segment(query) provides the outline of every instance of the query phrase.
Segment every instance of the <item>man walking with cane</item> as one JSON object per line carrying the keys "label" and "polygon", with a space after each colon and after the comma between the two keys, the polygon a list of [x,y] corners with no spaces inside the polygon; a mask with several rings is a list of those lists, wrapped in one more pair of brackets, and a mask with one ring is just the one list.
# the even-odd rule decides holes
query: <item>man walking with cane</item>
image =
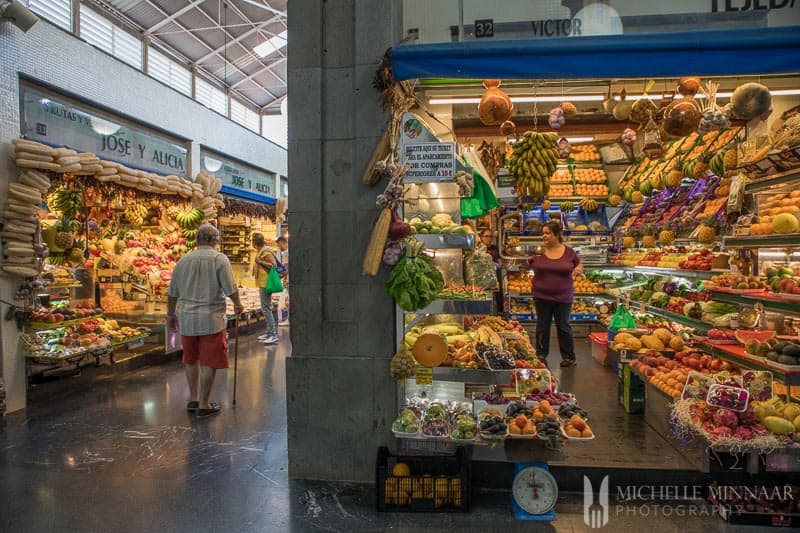
{"label": "man walking with cane", "polygon": [[229,367],[225,313],[226,307],[225,296],[229,297],[234,303],[234,311],[238,317],[244,311],[228,257],[214,249],[220,240],[218,229],[209,224],[203,224],[197,231],[197,248],[179,260],[173,272],[168,294],[168,326],[172,329],[179,327],[183,346],[183,356],[190,393],[187,410],[196,413],[198,419],[218,414],[221,408],[208,400],[217,370]]}

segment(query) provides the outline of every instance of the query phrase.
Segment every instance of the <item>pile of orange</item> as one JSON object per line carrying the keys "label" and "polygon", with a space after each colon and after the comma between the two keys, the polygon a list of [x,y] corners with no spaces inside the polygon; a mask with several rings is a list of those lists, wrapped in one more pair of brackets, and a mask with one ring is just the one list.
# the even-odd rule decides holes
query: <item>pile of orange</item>
{"label": "pile of orange", "polygon": [[609,193],[609,189],[607,185],[603,184],[584,184],[578,183],[575,187],[576,192],[579,196],[602,197],[607,197]]}
{"label": "pile of orange", "polygon": [[556,183],[572,183],[572,177],[568,169],[557,169],[550,178],[551,184]]}
{"label": "pile of orange", "polygon": [[587,422],[577,414],[571,417],[564,425],[564,430],[569,438],[589,438],[593,437],[593,433]]}
{"label": "pile of orange", "polygon": [[573,160],[585,162],[600,161],[601,159],[600,155],[597,151],[596,145],[588,145],[572,146],[570,156]]}
{"label": "pile of orange", "polygon": [[551,184],[549,191],[549,197],[567,197],[574,196],[574,192],[573,185],[570,183],[566,184]]}
{"label": "pile of orange", "polygon": [[607,175],[603,169],[583,168],[574,169],[575,178],[578,183],[606,183],[607,179]]}

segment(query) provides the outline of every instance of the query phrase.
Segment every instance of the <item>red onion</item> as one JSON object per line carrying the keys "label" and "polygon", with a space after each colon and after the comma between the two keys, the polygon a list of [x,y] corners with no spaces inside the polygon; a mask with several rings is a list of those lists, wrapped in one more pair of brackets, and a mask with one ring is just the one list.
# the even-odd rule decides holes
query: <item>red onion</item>
{"label": "red onion", "polygon": [[411,227],[399,217],[395,211],[392,211],[392,220],[389,229],[389,237],[392,242],[397,241],[402,239],[411,235]]}

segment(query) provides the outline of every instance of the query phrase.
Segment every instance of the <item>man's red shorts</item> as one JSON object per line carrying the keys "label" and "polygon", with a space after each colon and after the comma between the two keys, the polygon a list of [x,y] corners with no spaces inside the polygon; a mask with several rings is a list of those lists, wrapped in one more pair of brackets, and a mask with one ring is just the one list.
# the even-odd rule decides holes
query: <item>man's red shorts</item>
{"label": "man's red shorts", "polygon": [[198,336],[181,336],[183,347],[183,356],[182,361],[186,364],[194,364],[198,362],[203,366],[208,366],[217,369],[224,369],[229,367],[227,338],[227,331],[224,329],[217,333]]}

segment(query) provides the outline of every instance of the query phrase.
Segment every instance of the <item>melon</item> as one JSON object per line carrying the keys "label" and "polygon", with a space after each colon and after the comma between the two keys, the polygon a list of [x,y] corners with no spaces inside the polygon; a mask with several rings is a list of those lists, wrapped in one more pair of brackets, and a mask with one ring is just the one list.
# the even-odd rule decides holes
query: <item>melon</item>
{"label": "melon", "polygon": [[412,353],[416,361],[422,365],[430,367],[435,367],[440,365],[446,359],[448,351],[447,344],[444,337],[438,334],[430,333],[426,333],[419,336],[412,349]]}
{"label": "melon", "polygon": [[735,331],[735,338],[744,345],[746,345],[748,341],[753,340],[763,343],[773,338],[776,333],[774,330],[747,330],[741,329]]}
{"label": "melon", "polygon": [[775,233],[784,234],[797,233],[800,229],[800,223],[795,215],[788,213],[780,213],[771,220],[772,228]]}

